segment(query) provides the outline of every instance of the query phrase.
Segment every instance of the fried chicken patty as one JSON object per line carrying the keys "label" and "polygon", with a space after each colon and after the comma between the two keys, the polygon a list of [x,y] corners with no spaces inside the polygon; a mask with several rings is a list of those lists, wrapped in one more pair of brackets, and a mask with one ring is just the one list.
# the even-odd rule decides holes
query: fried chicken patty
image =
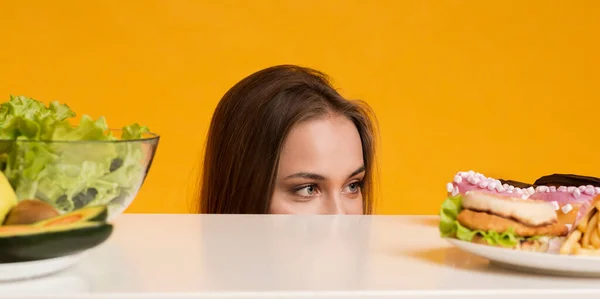
{"label": "fried chicken patty", "polygon": [[467,209],[463,209],[458,215],[457,219],[460,224],[472,230],[493,231],[500,233],[502,233],[512,228],[515,233],[519,236],[525,237],[538,236],[565,236],[568,232],[568,228],[563,224],[557,221],[551,224],[540,226],[529,226],[510,219],[505,218],[487,213],[474,211]]}

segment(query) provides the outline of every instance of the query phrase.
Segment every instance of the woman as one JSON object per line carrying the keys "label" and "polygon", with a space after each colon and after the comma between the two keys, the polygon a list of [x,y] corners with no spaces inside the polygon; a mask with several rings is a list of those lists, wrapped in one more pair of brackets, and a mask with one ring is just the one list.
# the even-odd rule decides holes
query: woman
{"label": "woman", "polygon": [[315,70],[291,65],[281,65],[259,71],[245,78],[230,89],[221,100],[214,112],[207,139],[200,192],[200,213],[228,214],[370,214],[372,210],[374,154],[374,128],[366,105],[344,99],[329,83],[325,75]]}

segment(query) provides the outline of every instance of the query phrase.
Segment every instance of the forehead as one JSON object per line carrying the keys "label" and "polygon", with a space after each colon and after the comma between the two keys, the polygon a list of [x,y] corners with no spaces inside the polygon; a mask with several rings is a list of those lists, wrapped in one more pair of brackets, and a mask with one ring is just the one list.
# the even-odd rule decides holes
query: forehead
{"label": "forehead", "polygon": [[361,139],[357,129],[353,122],[344,116],[328,116],[328,117],[313,119],[299,123],[291,129],[284,143],[280,159],[278,177],[286,176],[298,172],[313,172],[329,178],[335,178],[339,176],[347,176],[355,170],[363,165],[363,155]]}

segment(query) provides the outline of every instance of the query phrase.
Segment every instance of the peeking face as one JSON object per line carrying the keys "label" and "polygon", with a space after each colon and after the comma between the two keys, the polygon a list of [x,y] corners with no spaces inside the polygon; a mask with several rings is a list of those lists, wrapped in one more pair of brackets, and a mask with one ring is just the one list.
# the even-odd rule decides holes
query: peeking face
{"label": "peeking face", "polygon": [[363,214],[363,206],[361,188],[365,172],[361,139],[357,129],[353,122],[344,116],[334,115],[329,115],[324,117],[305,121],[295,125],[291,130],[284,143],[279,162],[276,183],[270,207],[270,213],[275,214]]}

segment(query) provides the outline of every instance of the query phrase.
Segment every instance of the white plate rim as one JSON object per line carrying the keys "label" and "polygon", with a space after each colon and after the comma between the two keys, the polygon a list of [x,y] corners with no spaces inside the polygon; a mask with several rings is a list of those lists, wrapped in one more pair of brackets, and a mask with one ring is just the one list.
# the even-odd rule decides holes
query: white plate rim
{"label": "white plate rim", "polygon": [[8,263],[0,263],[0,282],[6,282],[24,280],[51,275],[55,273],[60,272],[75,265],[88,254],[86,251],[53,258],[20,262]]}
{"label": "white plate rim", "polygon": [[488,260],[492,263],[507,268],[511,268],[514,270],[523,270],[529,272],[536,272],[544,274],[557,275],[600,276],[600,257],[588,256],[564,255],[553,253],[522,251],[516,250],[509,248],[504,248],[469,242],[453,238],[444,238],[451,244],[456,247],[471,254],[481,257]]}

